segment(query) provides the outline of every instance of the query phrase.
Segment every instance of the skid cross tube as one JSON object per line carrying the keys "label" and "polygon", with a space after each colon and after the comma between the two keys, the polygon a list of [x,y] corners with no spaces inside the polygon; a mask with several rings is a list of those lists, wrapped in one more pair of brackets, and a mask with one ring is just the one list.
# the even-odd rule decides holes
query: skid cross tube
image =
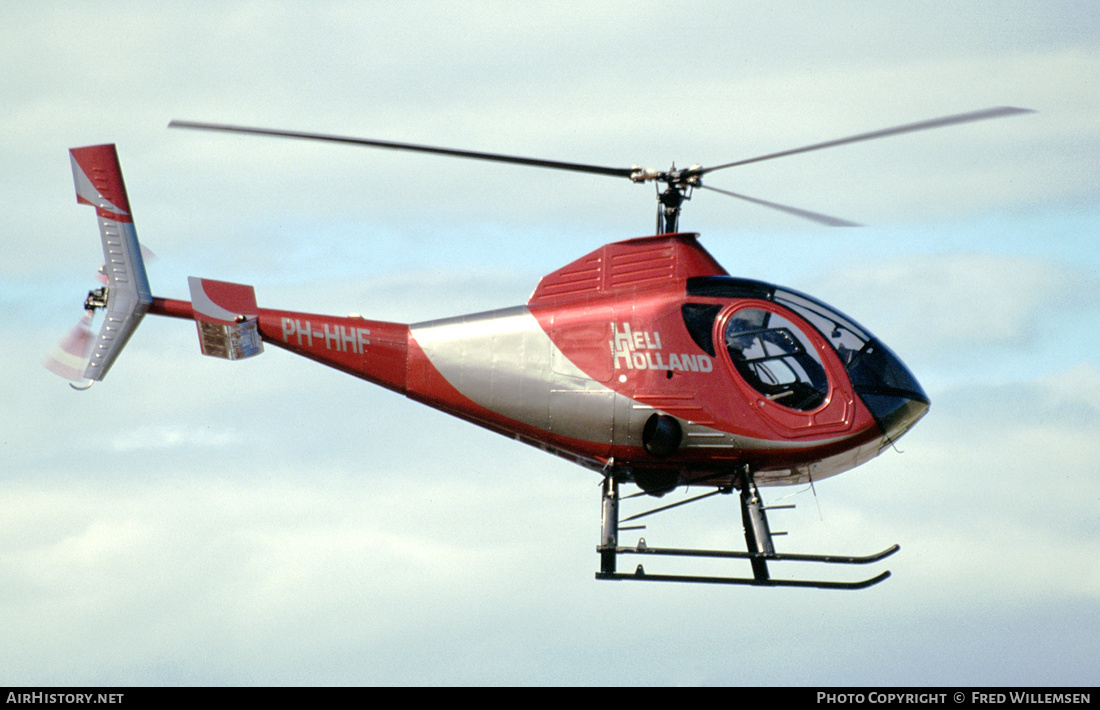
{"label": "skid cross tube", "polygon": [[[781,554],[775,552],[764,506],[750,470],[746,467],[738,475],[739,497],[747,551],[715,550],[649,547],[643,538],[635,548],[618,546],[619,481],[611,474],[606,475],[602,490],[602,517],[601,542],[597,549],[601,556],[601,566],[595,577],[600,580],[655,581],[778,587],[792,587],[830,589],[863,589],[882,582],[891,575],[888,570],[867,579],[852,582],[823,580],[772,579],[766,563],[790,561],[848,565],[876,563],[901,549],[897,544],[871,555],[859,556],[806,554],[799,553]],[[748,559],[754,574],[748,578],[713,576],[648,574],[640,563],[633,574],[616,572],[616,557],[627,554],[686,557]]]}

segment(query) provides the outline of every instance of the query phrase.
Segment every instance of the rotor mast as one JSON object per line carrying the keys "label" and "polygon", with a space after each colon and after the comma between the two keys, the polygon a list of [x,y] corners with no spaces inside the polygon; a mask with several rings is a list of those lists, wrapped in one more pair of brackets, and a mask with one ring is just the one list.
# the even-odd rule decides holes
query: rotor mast
{"label": "rotor mast", "polygon": [[666,184],[663,192],[658,185],[657,195],[658,207],[656,223],[656,234],[675,233],[679,231],[678,223],[683,202],[690,200],[693,189],[701,186],[700,175],[701,166],[695,164],[686,170],[677,170],[674,164],[669,171],[648,170],[636,165],[631,170],[630,179],[636,183],[651,181]]}

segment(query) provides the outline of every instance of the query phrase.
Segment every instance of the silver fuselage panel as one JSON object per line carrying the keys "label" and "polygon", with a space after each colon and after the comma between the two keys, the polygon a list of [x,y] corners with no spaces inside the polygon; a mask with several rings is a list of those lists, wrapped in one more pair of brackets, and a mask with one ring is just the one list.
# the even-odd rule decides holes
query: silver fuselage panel
{"label": "silver fuselage panel", "polygon": [[588,442],[609,444],[616,443],[614,422],[616,410],[629,411],[630,400],[589,377],[560,353],[526,306],[499,310],[411,325],[412,335],[431,363],[449,383],[463,395],[481,406],[507,417],[552,433]]}

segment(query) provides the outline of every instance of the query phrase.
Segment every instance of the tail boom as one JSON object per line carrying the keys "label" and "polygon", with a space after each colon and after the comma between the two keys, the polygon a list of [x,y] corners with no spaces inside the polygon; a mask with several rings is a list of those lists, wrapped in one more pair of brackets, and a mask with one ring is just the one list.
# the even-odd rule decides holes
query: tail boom
{"label": "tail boom", "polygon": [[[255,307],[254,312],[259,334],[265,343],[281,348],[400,393],[406,394],[409,328],[406,324],[364,319],[358,316],[343,317]],[[194,303],[176,299],[154,298],[149,314],[189,320],[200,318],[200,307]],[[221,287],[233,287],[251,291],[251,287],[217,282]],[[252,312],[239,314],[231,307],[225,309],[231,315],[249,317]],[[249,310],[246,302],[237,304],[237,310]],[[228,306],[227,300],[215,297],[216,302]],[[207,279],[201,279],[204,285],[212,283]],[[203,288],[209,293],[215,289]]]}
{"label": "tail boom", "polygon": [[405,395],[407,379],[409,329],[407,324],[370,320],[355,316],[340,317],[269,309],[259,309],[259,329],[264,341]]}

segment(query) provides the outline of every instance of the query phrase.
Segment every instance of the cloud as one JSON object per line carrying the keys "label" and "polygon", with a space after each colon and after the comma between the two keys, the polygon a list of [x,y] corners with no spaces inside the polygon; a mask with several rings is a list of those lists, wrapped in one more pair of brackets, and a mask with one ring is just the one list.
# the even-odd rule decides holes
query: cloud
{"label": "cloud", "polygon": [[967,378],[1018,378],[1025,356],[1046,358],[1046,363],[1035,374],[1069,366],[1089,350],[1086,333],[1100,321],[1100,281],[1086,263],[1072,264],[1046,256],[1001,254],[990,252],[916,254],[861,263],[832,272],[826,277],[817,277],[814,291],[837,303],[886,342],[918,373],[932,373],[956,382]]}
{"label": "cloud", "polygon": [[[73,207],[65,148],[92,142],[118,141],[142,236],[154,244],[240,244],[277,236],[277,226],[295,218],[331,234],[330,222],[354,221],[368,229],[444,223],[504,224],[515,230],[588,226],[640,235],[654,223],[650,187],[549,171],[293,142],[165,130],[168,119],[179,118],[270,125],[612,165],[714,164],[902,123],[1010,102],[1036,108],[1040,114],[810,154],[713,175],[713,185],[870,223],[934,218],[1054,200],[1087,201],[1096,178],[1093,108],[1079,87],[1100,68],[1100,53],[1081,39],[1080,9],[941,10],[951,22],[907,25],[903,45],[888,31],[903,13],[866,6],[859,15],[885,33],[826,32],[807,18],[844,22],[809,5],[794,15],[740,6],[703,8],[685,18],[661,9],[632,13],[617,6],[517,9],[505,4],[460,9],[472,24],[456,21],[459,6],[433,4],[421,22],[410,22],[408,12],[340,3],[302,10],[278,3],[259,14],[252,5],[146,8],[118,2],[91,9],[48,2],[34,13],[18,11],[6,28],[6,59],[23,70],[3,75],[13,129],[2,139],[14,171],[12,232],[49,238],[13,241],[5,274],[42,273],[44,264],[77,263],[79,245],[87,245],[88,209]],[[791,225],[790,217],[702,194],[690,205],[685,226],[713,229]],[[667,33],[670,20],[692,51],[691,68],[640,59],[652,50],[629,39]],[[107,33],[129,39],[108,53],[96,43]],[[67,70],[95,56],[96,76]],[[758,32],[752,18],[783,31]]]}
{"label": "cloud", "polygon": [[115,452],[131,452],[146,449],[162,448],[226,446],[233,443],[238,438],[230,432],[221,431],[215,432],[199,428],[158,425],[150,426],[146,425],[133,428],[115,437],[110,444]]}
{"label": "cloud", "polygon": [[[5,678],[87,684],[103,674],[145,682],[179,682],[190,677],[219,678],[218,663],[230,668],[227,683],[265,677],[268,682],[320,672],[324,678],[376,678],[370,664],[349,669],[344,654],[370,648],[431,647],[433,634],[467,634],[478,616],[493,615],[493,604],[508,606],[536,571],[527,560],[547,543],[536,534],[515,535],[530,528],[568,497],[552,480],[523,487],[486,485],[452,470],[452,480],[436,479],[428,488],[421,476],[372,471],[338,473],[304,468],[271,477],[245,468],[233,475],[189,476],[165,456],[159,476],[143,482],[93,476],[61,491],[35,482],[9,487],[0,504],[2,512],[0,567],[7,581],[0,603],[11,611],[0,624],[7,639],[35,640],[52,661],[36,666],[24,643],[10,643],[2,653]],[[344,676],[331,676],[323,665],[336,652]],[[315,653],[326,658],[303,669],[296,660]],[[442,646],[429,654],[451,657]],[[257,664],[245,659],[267,656],[268,662]]]}
{"label": "cloud", "polygon": [[[935,398],[930,413],[899,445],[907,454],[890,458],[896,472],[889,484],[893,499],[914,498],[917,505],[897,512],[896,532],[912,542],[906,548],[917,548],[924,569],[913,573],[965,579],[969,595],[994,587],[1007,596],[1049,594],[1100,600],[1100,536],[1095,524],[1095,509],[1100,500],[1100,444],[1094,435],[1100,425],[1100,367],[1091,362],[1081,362],[1067,370],[996,386],[979,383],[962,385]],[[984,561],[977,569],[970,565],[975,555]],[[951,586],[951,594],[964,593],[958,584]]]}

